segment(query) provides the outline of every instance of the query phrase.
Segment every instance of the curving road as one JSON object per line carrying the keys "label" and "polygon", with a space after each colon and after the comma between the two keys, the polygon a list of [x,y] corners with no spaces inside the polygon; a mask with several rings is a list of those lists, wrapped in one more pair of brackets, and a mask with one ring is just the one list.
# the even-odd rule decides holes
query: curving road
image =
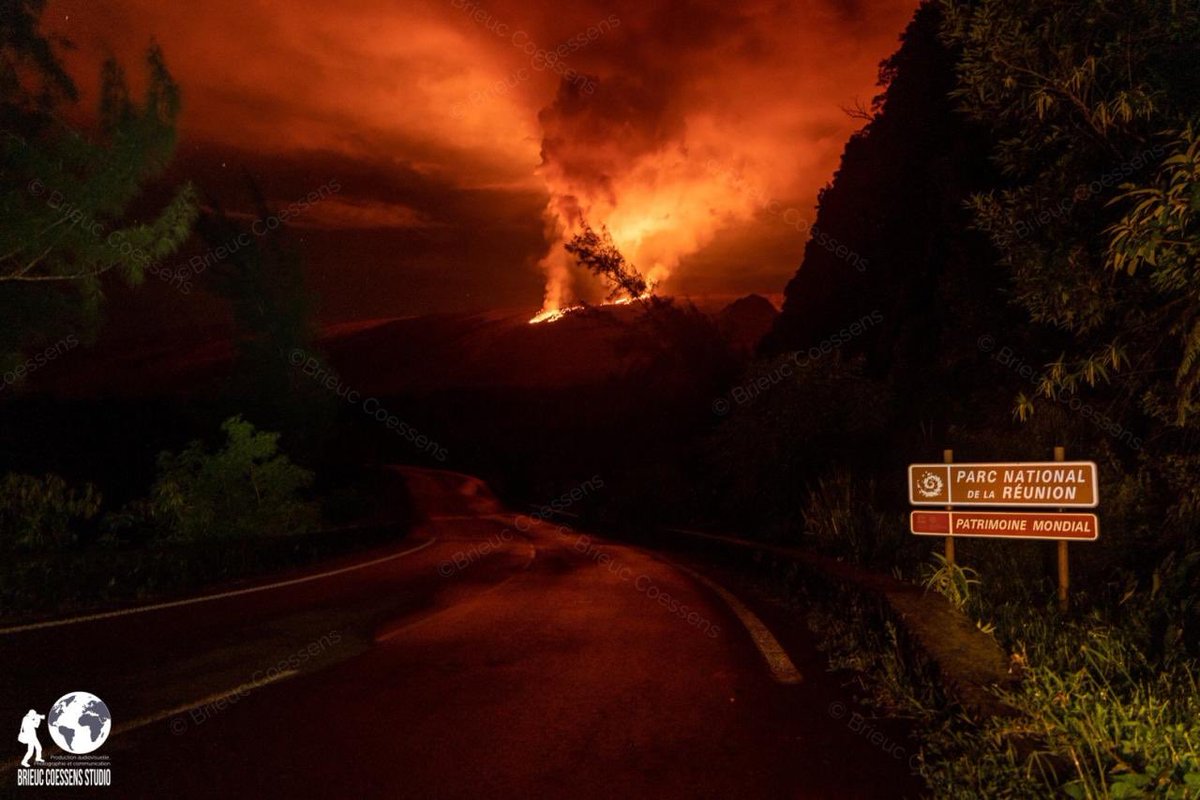
{"label": "curving road", "polygon": [[[796,615],[756,599],[711,565],[678,563],[667,556],[506,513],[481,482],[453,473],[406,469],[406,478],[430,520],[400,546],[332,563],[284,583],[178,605],[48,627],[0,632],[0,720],[11,729],[10,747],[0,751],[0,791],[18,796],[55,796],[55,789],[16,787],[13,768],[24,749],[15,739],[21,718],[31,705],[45,706],[69,690],[87,690],[104,699],[114,715],[114,733],[99,752],[110,758],[111,788],[56,790],[59,795],[134,798],[900,798],[920,795],[903,730],[868,718],[841,677],[830,675]],[[50,759],[57,749],[42,735]]]}

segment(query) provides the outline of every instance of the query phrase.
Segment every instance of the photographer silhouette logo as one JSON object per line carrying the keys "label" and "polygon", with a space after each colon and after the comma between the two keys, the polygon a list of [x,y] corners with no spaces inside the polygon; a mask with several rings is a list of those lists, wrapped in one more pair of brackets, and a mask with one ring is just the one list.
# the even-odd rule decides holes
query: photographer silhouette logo
{"label": "photographer silhouette logo", "polygon": [[[111,786],[110,760],[106,755],[91,755],[104,744],[112,731],[112,716],[106,704],[97,696],[87,692],[77,691],[62,695],[45,715],[32,708],[22,718],[17,736],[18,742],[27,748],[16,772],[17,785],[30,787]],[[52,753],[48,760],[44,755],[40,735],[42,722],[52,741],[63,753]]]}
{"label": "photographer silhouette logo", "polygon": [[20,766],[28,768],[31,757],[36,757],[36,762],[44,762],[42,747],[38,737],[37,729],[46,716],[37,713],[34,709],[30,709],[23,719],[18,736],[18,742],[27,745],[27,750]]}

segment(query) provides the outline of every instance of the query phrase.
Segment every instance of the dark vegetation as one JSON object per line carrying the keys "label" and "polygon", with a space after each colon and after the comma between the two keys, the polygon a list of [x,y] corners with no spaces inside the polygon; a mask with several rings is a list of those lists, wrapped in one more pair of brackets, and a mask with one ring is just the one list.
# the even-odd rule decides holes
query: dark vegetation
{"label": "dark vegetation", "polygon": [[[924,741],[923,773],[938,797],[1191,797],[1200,791],[1195,673],[1200,655],[1200,453],[1196,413],[1200,386],[1200,142],[1200,9],[1196,2],[957,1],[922,4],[895,54],[884,62],[870,120],[849,140],[777,322],[751,358],[725,322],[683,303],[651,296],[632,314],[596,306],[552,324],[611,329],[624,368],[599,383],[563,387],[414,389],[380,397],[381,404],[444,446],[451,467],[486,477],[514,506],[544,505],[599,476],[603,487],[567,509],[587,526],[635,538],[667,525],[686,525],[814,549],[925,584],[970,616],[1010,654],[1023,683],[1002,698],[1020,713],[992,721],[962,717],[892,659],[892,642],[866,609],[846,608],[843,625],[822,621],[835,661],[863,668],[887,710],[916,717]],[[378,516],[365,466],[398,460],[442,466],[315,383],[298,363],[336,378],[314,341],[300,255],[284,227],[202,276],[202,286],[229,301],[235,328],[233,362],[220,393],[189,401],[63,400],[12,391],[4,403],[0,545],[27,567],[7,578],[5,604],[57,582],[44,565],[98,554],[136,564],[229,546],[312,553],[306,531]],[[0,359],[9,370],[67,336],[90,337],[106,280],[138,281],[194,230],[210,246],[235,238],[241,224],[218,212],[200,216],[194,188],[179,187],[163,210],[129,213],[130,201],[168,158],[179,97],[159,52],[149,53],[150,90],[140,105],[129,100],[117,67],[108,67],[101,129],[85,136],[66,129],[52,112],[75,92],[35,25],[42,3],[1,0],[0,107],[4,123],[0,285]],[[1047,460],[1057,445],[1101,467],[1101,540],[1072,546],[1072,611],[1054,609],[1053,550],[1041,543],[959,541],[957,566],[931,559],[937,543],[907,534],[903,466],[953,449],[957,460]],[[617,295],[645,295],[645,284],[608,238],[590,228],[570,246],[581,265],[609,279]],[[79,199],[80,219],[105,226],[99,244],[82,223],[40,233],[62,215],[27,189],[34,177]],[[275,556],[249,555],[199,571],[217,576],[282,562]],[[121,230],[145,258],[118,258],[104,239]],[[125,594],[172,588],[134,577]],[[39,78],[34,86],[16,81],[14,65]],[[271,211],[251,188],[259,216]]]}
{"label": "dark vegetation", "polygon": [[[112,60],[103,67],[101,104],[94,129],[75,129],[62,118],[79,94],[58,58],[66,43],[48,39],[38,31],[44,0],[2,0],[0,15],[0,375],[0,614],[61,612],[65,608],[175,592],[297,564],[405,533],[412,510],[401,484],[378,471],[387,454],[364,444],[363,423],[297,369],[293,354],[311,347],[310,302],[304,283],[303,262],[284,225],[263,225],[263,236],[224,215],[218,198],[207,198],[214,211],[201,213],[195,185],[165,186],[161,178],[174,150],[181,95],[157,46],[146,52],[147,89],[140,103],[131,99],[122,67]],[[233,323],[234,357],[220,390],[187,399],[67,399],[23,391],[32,373],[81,344],[90,345],[102,320],[105,294],[118,280],[135,287],[150,274],[181,286],[180,276],[162,275],[166,258],[190,241],[208,251],[245,241],[199,280],[202,287],[228,302]],[[259,221],[276,217],[251,179],[248,191]]]}

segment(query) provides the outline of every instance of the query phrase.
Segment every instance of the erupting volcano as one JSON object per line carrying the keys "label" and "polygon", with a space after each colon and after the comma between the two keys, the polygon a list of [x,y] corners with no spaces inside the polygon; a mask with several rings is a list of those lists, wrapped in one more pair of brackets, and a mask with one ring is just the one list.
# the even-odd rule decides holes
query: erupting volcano
{"label": "erupting volcano", "polygon": [[[652,294],[655,282],[642,276],[635,266],[627,262],[608,229],[603,226],[598,233],[585,220],[581,220],[578,233],[568,242],[562,246],[562,252],[575,260],[578,265],[606,283],[609,288],[604,305],[624,305],[649,298]],[[566,314],[583,308],[586,304],[544,308],[529,321],[535,323],[558,320]]]}
{"label": "erupting volcano", "polygon": [[[590,94],[564,81],[554,102],[538,116],[544,131],[540,172],[550,196],[544,215],[551,248],[539,265],[547,277],[543,306],[532,322],[555,320],[572,308],[597,300],[599,292],[607,290],[606,303],[630,303],[667,284],[682,259],[710,242],[720,228],[732,220],[748,218],[754,211],[753,201],[731,192],[704,167],[715,152],[711,132],[701,133],[703,126],[693,121],[691,130],[685,115],[668,102],[663,85],[620,75],[604,80],[596,77]],[[605,264],[603,256],[589,263],[579,252],[580,243],[595,235],[588,221],[598,222],[604,241],[590,241],[591,248],[606,248],[613,263]],[[620,273],[629,268],[638,282],[630,284]],[[630,263],[642,266],[644,274],[632,269]]]}
{"label": "erupting volcano", "polygon": [[[642,293],[625,291],[605,298],[606,284],[580,267],[564,247],[590,223],[610,233],[615,246],[640,268],[648,286],[660,293],[675,294],[763,290],[750,284],[756,272],[793,269],[810,231],[817,190],[827,181],[846,137],[859,123],[842,111],[872,80],[878,52],[870,42],[894,38],[900,20],[912,12],[909,3],[883,0],[853,10],[819,2],[784,6],[703,4],[705,8],[628,9],[619,27],[571,57],[587,80],[559,80],[556,95],[537,114],[541,140],[538,174],[548,196],[543,215],[547,247],[537,264],[545,279],[542,308],[534,321],[553,320],[572,306],[635,299]],[[820,30],[839,40],[835,49],[826,45]]]}

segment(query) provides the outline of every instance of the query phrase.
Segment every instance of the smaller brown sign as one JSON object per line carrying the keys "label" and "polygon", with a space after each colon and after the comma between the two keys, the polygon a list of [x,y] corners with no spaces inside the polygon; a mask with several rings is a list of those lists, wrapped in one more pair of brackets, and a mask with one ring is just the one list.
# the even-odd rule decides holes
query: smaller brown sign
{"label": "smaller brown sign", "polygon": [[909,495],[911,504],[921,506],[945,506],[950,505],[1024,507],[1094,507],[1098,505],[1099,497],[1096,466],[1092,461],[1067,462],[966,463],[962,464],[912,464],[909,468]]}
{"label": "smaller brown sign", "polygon": [[917,535],[965,537],[1074,540],[1097,540],[1099,531],[1098,516],[1090,513],[1004,512],[915,510],[910,513],[910,530]]}

